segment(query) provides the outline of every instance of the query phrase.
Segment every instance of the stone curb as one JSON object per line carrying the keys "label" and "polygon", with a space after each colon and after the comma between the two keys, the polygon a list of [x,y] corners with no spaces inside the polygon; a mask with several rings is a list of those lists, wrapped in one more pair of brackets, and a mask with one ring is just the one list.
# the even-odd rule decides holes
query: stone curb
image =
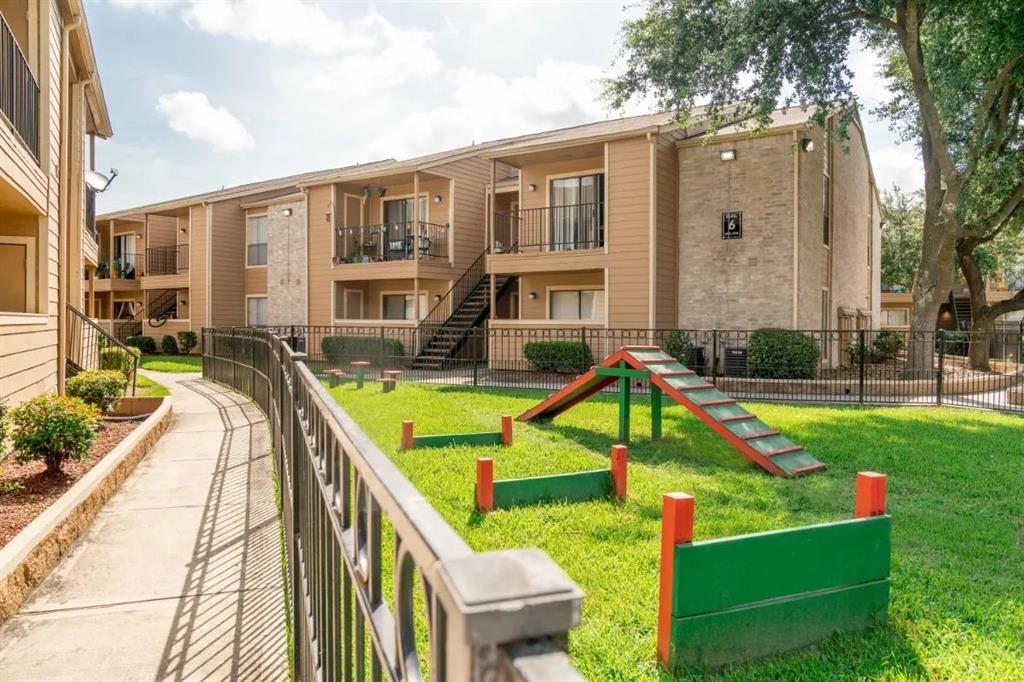
{"label": "stone curb", "polygon": [[160,406],[141,424],[67,491],[0,549],[0,624],[15,615],[33,589],[39,585],[79,538],[83,536],[100,510],[119,488],[170,425],[172,410],[170,398],[164,398]]}

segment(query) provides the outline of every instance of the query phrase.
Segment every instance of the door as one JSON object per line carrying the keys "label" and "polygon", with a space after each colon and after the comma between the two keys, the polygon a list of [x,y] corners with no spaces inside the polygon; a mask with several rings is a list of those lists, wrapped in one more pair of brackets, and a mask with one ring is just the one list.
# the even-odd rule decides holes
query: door
{"label": "door", "polygon": [[[415,231],[410,227],[414,217],[414,206],[412,197],[384,201],[382,206],[385,237],[385,259],[390,260],[400,260],[412,258],[412,244]],[[419,197],[419,220],[424,223],[427,219],[427,204],[426,197]]]}
{"label": "door", "polygon": [[29,278],[28,255],[28,246],[24,244],[10,243],[0,243],[0,272],[4,273],[5,286],[0,287],[0,311],[23,313],[28,312],[28,284]]}
{"label": "door", "polygon": [[363,301],[362,292],[358,290],[345,289],[344,294],[344,318],[350,320],[356,320],[363,319],[363,314],[362,307]]}
{"label": "door", "polygon": [[603,173],[583,176],[555,179],[551,181],[550,192],[549,240],[550,250],[559,251],[603,247],[603,202],[604,196]]}
{"label": "door", "polygon": [[363,203],[360,197],[347,194],[344,197],[344,206],[342,228],[347,228],[339,231],[342,238],[337,242],[340,246],[339,252],[335,255],[344,258],[348,258],[360,252],[359,249],[365,237],[358,228],[363,225],[362,212]]}
{"label": "door", "polygon": [[134,279],[137,265],[136,262],[135,244],[136,234],[125,234],[114,236],[114,257],[115,271],[118,276],[125,279]]}

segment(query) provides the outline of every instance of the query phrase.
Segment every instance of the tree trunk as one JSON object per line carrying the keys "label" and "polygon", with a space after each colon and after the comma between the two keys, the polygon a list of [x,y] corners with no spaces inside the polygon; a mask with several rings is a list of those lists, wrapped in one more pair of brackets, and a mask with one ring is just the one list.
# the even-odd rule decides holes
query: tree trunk
{"label": "tree trunk", "polygon": [[977,244],[968,238],[957,242],[957,259],[968,286],[972,313],[972,323],[968,356],[968,366],[972,369],[983,371],[990,371],[989,358],[989,345],[994,329],[995,316],[991,307],[988,303],[986,286],[980,270],[974,258],[974,250]]}
{"label": "tree trunk", "polygon": [[53,453],[45,455],[44,459],[46,466],[46,474],[53,476],[60,475],[62,472],[62,463],[63,457],[58,454],[51,454]]}

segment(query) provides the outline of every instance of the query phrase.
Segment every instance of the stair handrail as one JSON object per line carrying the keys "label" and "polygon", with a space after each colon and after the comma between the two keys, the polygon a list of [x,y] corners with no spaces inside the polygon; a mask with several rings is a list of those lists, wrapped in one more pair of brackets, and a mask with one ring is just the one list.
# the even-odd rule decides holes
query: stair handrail
{"label": "stair handrail", "polygon": [[133,386],[139,363],[139,357],[137,353],[87,316],[84,312],[66,302],[67,319],[66,338],[66,360],[82,370],[101,369],[100,351],[106,348],[116,347],[124,350],[133,361],[132,376]]}
{"label": "stair handrail", "polygon": [[167,314],[172,308],[176,308],[177,300],[177,291],[173,289],[168,289],[148,305],[145,309],[145,314],[150,321],[151,326],[157,327],[162,325],[169,317]]}
{"label": "stair handrail", "polygon": [[[442,326],[455,313],[458,308],[479,284],[481,279],[486,272],[486,256],[489,250],[485,249],[467,268],[452,286],[430,310],[417,326],[417,333],[425,327],[435,327]],[[456,296],[459,299],[448,307],[450,302],[455,301]],[[449,312],[443,314],[446,307]]]}

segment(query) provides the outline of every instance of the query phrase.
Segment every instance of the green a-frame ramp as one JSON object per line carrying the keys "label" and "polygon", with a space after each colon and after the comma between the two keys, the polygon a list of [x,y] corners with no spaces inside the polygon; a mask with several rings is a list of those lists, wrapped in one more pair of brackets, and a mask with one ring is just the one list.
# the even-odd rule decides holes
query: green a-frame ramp
{"label": "green a-frame ramp", "polygon": [[635,378],[649,379],[651,387],[653,437],[660,437],[660,417],[662,396],[667,395],[695,415],[729,442],[748,459],[774,475],[788,477],[812,473],[825,469],[825,465],[788,438],[768,425],[728,396],[657,346],[651,345],[632,345],[623,347],[552,395],[518,417],[519,421],[547,420],[553,418],[616,382],[621,380],[620,437],[628,439],[629,380]]}

